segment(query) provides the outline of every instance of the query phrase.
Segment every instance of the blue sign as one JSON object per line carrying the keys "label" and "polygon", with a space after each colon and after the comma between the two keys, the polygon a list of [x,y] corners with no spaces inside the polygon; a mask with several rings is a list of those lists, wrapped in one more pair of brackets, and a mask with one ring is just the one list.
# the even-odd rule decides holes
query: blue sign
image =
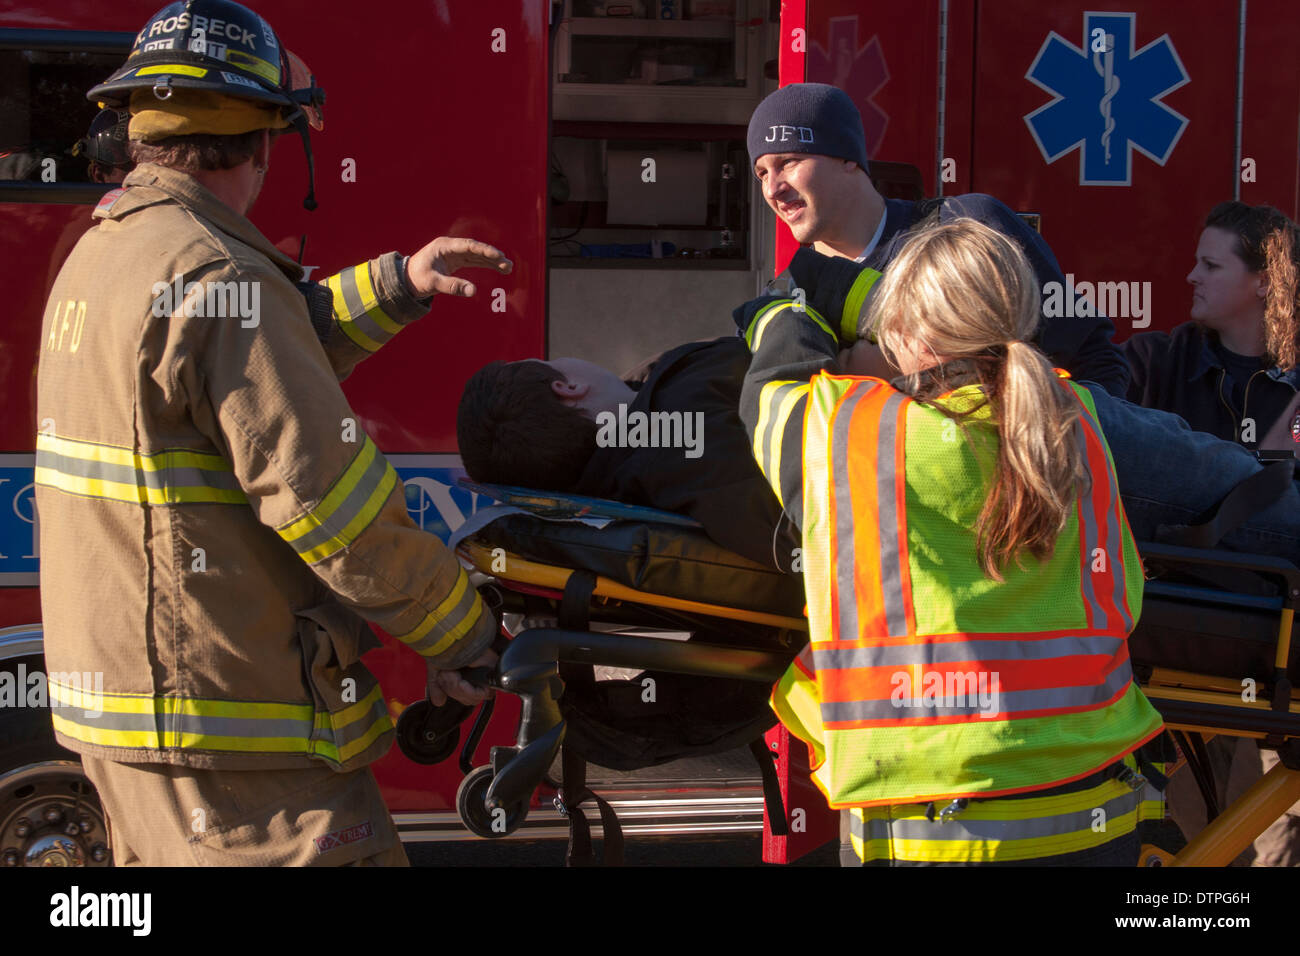
{"label": "blue sign", "polygon": [[[493,503],[490,499],[456,486],[456,480],[466,475],[457,455],[387,455],[388,459],[404,482],[407,508],[413,523],[446,542],[450,534],[472,513]],[[38,566],[38,528],[34,506],[34,454],[0,454],[0,586],[34,587],[39,585]]]}
{"label": "blue sign", "polygon": [[1080,152],[1080,185],[1131,185],[1132,153],[1135,149],[1162,166],[1166,163],[1189,120],[1159,101],[1166,95],[1190,81],[1167,33],[1135,52],[1135,13],[1087,13],[1084,17],[1084,48],[1077,47],[1052,31],[1039,50],[1025,77],[1056,98],[1024,117],[1041,152],[1049,164],[1078,148]]}
{"label": "blue sign", "polygon": [[0,586],[36,586],[38,582],[38,542],[34,503],[34,454],[0,454]]}
{"label": "blue sign", "polygon": [[386,455],[404,483],[407,508],[413,522],[419,527],[434,534],[444,541],[472,514],[481,507],[486,507],[494,503],[492,499],[456,486],[457,479],[467,476],[457,455],[404,455]]}

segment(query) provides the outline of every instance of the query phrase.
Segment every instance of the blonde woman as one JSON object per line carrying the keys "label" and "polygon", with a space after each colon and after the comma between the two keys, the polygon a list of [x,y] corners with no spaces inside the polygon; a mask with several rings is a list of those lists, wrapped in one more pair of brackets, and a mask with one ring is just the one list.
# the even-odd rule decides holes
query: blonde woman
{"label": "blonde woman", "polygon": [[1160,733],[1161,719],[1132,681],[1126,641],[1140,611],[1142,574],[1090,393],[1058,374],[1028,341],[1038,320],[1039,289],[1017,244],[975,221],[965,219],[919,231],[883,276],[865,269],[847,299],[854,303],[871,293],[865,322],[900,375],[892,379],[833,374],[845,317],[820,315],[804,298],[759,300],[737,313],[754,356],[740,406],[760,466],[800,530],[811,642],[773,692],[773,706],[789,730],[809,743],[817,782],[833,807],[851,809],[851,843],[862,862],[908,864],[1134,864],[1138,857],[1137,821],[1160,810],[1159,799],[1140,772],[1134,750]]}

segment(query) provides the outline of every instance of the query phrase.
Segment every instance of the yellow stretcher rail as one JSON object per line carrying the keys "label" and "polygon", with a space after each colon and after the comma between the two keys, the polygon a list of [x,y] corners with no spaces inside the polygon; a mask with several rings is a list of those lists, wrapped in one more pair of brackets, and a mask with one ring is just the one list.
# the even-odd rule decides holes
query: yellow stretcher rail
{"label": "yellow stretcher rail", "polygon": [[[1220,867],[1228,865],[1275,821],[1300,799],[1300,771],[1289,769],[1280,762],[1232,803],[1182,850],[1174,856],[1149,846],[1143,846],[1141,865],[1152,865]],[[1243,701],[1241,684],[1229,679],[1174,670],[1155,668],[1143,691],[1158,710],[1162,701],[1212,705],[1267,714],[1278,714],[1267,700]],[[1259,739],[1269,736],[1268,732],[1237,728],[1230,729],[1191,723],[1166,721],[1167,728],[1204,734],[1207,738],[1218,734]],[[1282,608],[1274,666],[1284,672],[1289,662],[1293,616],[1292,608]],[[1300,717],[1300,688],[1292,688],[1286,713]]]}
{"label": "yellow stretcher rail", "polygon": [[[637,590],[602,576],[597,576],[593,595],[610,599],[697,613],[788,629],[807,630],[807,621],[803,619],[728,607],[666,596]],[[489,570],[493,563],[492,550],[467,540],[459,544],[458,551],[479,570],[503,581],[511,581],[562,591],[574,570],[535,562],[507,553],[504,560],[508,571],[500,573]]]}

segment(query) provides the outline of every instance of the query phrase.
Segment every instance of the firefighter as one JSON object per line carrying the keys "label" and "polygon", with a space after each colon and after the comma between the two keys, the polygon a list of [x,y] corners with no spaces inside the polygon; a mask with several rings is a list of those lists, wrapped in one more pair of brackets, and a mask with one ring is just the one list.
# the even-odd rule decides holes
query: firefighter
{"label": "firefighter", "polygon": [[74,145],[71,151],[74,156],[85,154],[88,161],[88,175],[93,183],[121,183],[133,165],[128,152],[128,133],[129,111],[107,108],[100,111],[91,122],[86,135]]}
{"label": "firefighter", "polygon": [[[846,92],[827,84],[799,83],[782,87],[763,100],[752,114],[747,133],[748,152],[765,199],[800,244],[810,244],[820,254],[858,261],[885,273],[908,232],[921,222],[971,217],[1017,241],[1030,262],[1042,288],[1055,281],[1063,289],[1066,283],[1054,254],[1043,238],[1002,202],[985,194],[968,194],[918,202],[882,198],[871,181],[861,116]],[[1043,308],[1031,338],[1058,366],[1069,370],[1076,378],[1094,381],[1113,394],[1123,398],[1129,379],[1128,365],[1111,339],[1114,329],[1109,319],[1082,307],[1064,319]],[[864,342],[857,360],[874,351]],[[876,354],[878,371],[886,373],[886,365]],[[805,284],[792,268],[791,276],[801,287]]]}
{"label": "firefighter", "polygon": [[166,7],[145,24],[125,65],[87,95],[115,106],[129,105],[133,173],[94,212],[98,224],[79,241],[54,284],[44,316],[39,374],[36,496],[41,522],[42,595],[47,663],[52,673],[85,676],[49,680],[58,742],[78,752],[105,806],[116,863],[156,865],[406,864],[406,857],[368,765],[386,752],[394,738],[385,699],[359,657],[375,643],[368,620],[426,658],[432,702],[483,698],[458,671],[491,662],[498,625],[450,551],[408,519],[401,481],[349,409],[338,379],[427,311],[433,293],[472,294],[471,284],[450,274],[468,265],[511,271],[500,251],[471,240],[438,238],[405,261],[393,252],[332,275],[319,291],[327,321],[316,330],[296,283],[302,272],[245,218],[261,186],[277,131],[318,125],[322,95],[262,17],[228,0],[193,0]]}
{"label": "firefighter", "polygon": [[1059,377],[1029,341],[1038,319],[1038,294],[1031,268],[1016,243],[971,219],[922,230],[905,245],[872,296],[868,321],[901,375],[892,380],[831,374],[840,344],[834,325],[808,304],[788,298],[762,298],[737,312],[754,357],[742,394],[741,415],[754,441],[754,456],[801,532],[810,642],[773,691],[773,706],[788,729],[811,745],[816,782],[834,808],[850,808],[851,843],[864,863],[1136,865],[1139,848],[1137,824],[1164,809],[1132,753],[1161,730],[1161,719],[1132,680],[1125,639],[1140,613],[1143,574],[1089,390]]}

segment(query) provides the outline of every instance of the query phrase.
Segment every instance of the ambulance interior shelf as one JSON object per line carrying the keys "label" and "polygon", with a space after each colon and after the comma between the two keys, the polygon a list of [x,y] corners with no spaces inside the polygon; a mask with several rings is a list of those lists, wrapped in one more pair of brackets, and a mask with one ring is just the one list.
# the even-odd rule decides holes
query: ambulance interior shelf
{"label": "ambulance interior shelf", "polygon": [[743,127],[697,124],[659,124],[557,121],[553,124],[549,264],[560,267],[587,267],[603,262],[625,267],[692,267],[749,270],[750,184],[740,178],[747,168]]}
{"label": "ambulance interior shelf", "polygon": [[735,22],[717,21],[656,20],[629,18],[575,18],[560,24],[556,82],[561,83],[632,84],[720,87],[745,85],[745,43],[737,42]]}

